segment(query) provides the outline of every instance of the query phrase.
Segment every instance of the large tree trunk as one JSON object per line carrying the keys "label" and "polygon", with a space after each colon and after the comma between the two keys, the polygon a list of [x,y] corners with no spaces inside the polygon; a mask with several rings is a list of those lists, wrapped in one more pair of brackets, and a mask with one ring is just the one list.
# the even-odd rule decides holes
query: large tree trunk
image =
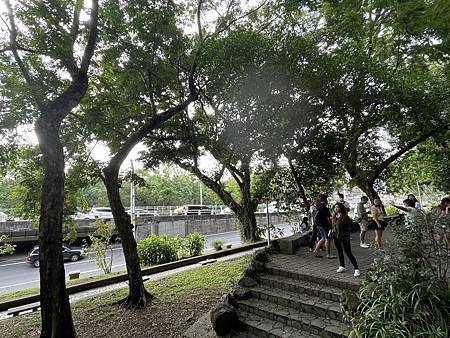
{"label": "large tree trunk", "polygon": [[378,196],[378,194],[375,189],[374,186],[374,181],[360,177],[356,179],[356,183],[359,188],[364,192],[372,203],[373,203],[374,198]]}
{"label": "large tree trunk", "polygon": [[308,213],[311,205],[310,204],[305,192],[304,186],[303,186],[301,177],[297,170],[295,168],[291,159],[289,157],[288,160],[289,166],[299,190],[299,193],[304,205],[305,205],[306,213]]}
{"label": "large tree trunk", "polygon": [[236,215],[239,221],[241,228],[241,234],[243,242],[248,242],[252,243],[259,240],[259,233],[256,220],[255,213],[257,205],[256,201],[253,200],[251,196],[251,189],[250,185],[251,183],[250,169],[245,169],[243,176],[243,181],[239,184],[242,196],[240,208],[238,208]]}
{"label": "large tree trunk", "polygon": [[121,200],[118,179],[118,170],[107,167],[104,171],[104,181],[107,191],[108,198],[113,215],[115,224],[118,230],[121,241],[127,269],[129,284],[129,294],[121,303],[128,307],[145,307],[153,297],[145,288],[143,283],[142,276],[137,250],[137,245],[133,233],[133,225],[129,216],[126,212]]}
{"label": "large tree trunk", "polygon": [[258,229],[255,215],[255,211],[253,207],[249,205],[245,205],[240,207],[239,211],[235,211],[236,216],[238,219],[240,227],[241,238],[243,242],[247,243],[251,243],[256,242],[260,239],[258,235]]}
{"label": "large tree trunk", "polygon": [[62,236],[64,189],[64,158],[63,147],[59,138],[59,123],[51,119],[40,118],[36,123],[35,129],[39,139],[40,148],[43,155],[43,164],[44,176],[42,186],[39,231],[40,289],[41,315],[42,328],[41,338],[49,338],[64,337],[70,338],[76,336],[75,329],[73,324],[70,305],[65,283],[65,275],[62,251]]}

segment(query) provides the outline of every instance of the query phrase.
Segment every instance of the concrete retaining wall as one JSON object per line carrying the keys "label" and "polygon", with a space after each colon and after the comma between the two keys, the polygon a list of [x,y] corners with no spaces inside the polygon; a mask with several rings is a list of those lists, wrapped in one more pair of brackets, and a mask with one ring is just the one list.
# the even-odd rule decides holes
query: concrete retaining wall
{"label": "concrete retaining wall", "polygon": [[[160,235],[166,234],[170,237],[177,235],[184,237],[189,234],[195,232],[199,232],[206,235],[210,234],[227,232],[237,230],[237,221],[234,215],[182,215],[180,216],[164,216],[141,218],[137,218],[137,241],[141,240],[152,234]],[[33,225],[31,221],[16,221],[12,222],[0,222],[0,235],[4,234],[8,236],[7,242],[16,242],[37,241],[38,235],[37,226]],[[95,220],[76,220],[77,225],[78,237],[86,237],[94,231],[93,224]],[[289,222],[288,216],[283,213],[273,213],[269,215],[271,224],[281,224]],[[257,225],[262,226],[267,225],[267,215],[263,212],[256,214]],[[104,220],[110,222],[114,220]]]}

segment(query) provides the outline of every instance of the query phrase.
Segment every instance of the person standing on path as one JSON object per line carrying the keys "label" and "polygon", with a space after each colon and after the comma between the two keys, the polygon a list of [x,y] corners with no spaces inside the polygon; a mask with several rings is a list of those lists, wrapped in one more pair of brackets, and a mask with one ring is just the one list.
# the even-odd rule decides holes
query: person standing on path
{"label": "person standing on path", "polygon": [[351,249],[350,234],[351,227],[352,225],[352,221],[348,215],[345,205],[341,203],[337,203],[335,207],[335,211],[332,222],[334,236],[334,240],[336,248],[338,252],[339,261],[340,265],[336,272],[341,273],[346,272],[344,256],[344,251],[347,256],[352,264],[354,268],[354,277],[360,277],[360,271],[356,259],[353,254]]}
{"label": "person standing on path", "polygon": [[414,203],[414,208],[416,208],[419,212],[422,208],[422,207],[420,203],[417,199],[414,194],[409,194],[407,198],[408,199],[413,201]]}
{"label": "person standing on path", "polygon": [[387,224],[387,223],[384,218],[385,217],[384,208],[381,200],[379,197],[375,197],[373,201],[373,204],[371,209],[371,213],[373,218],[372,222],[372,226],[375,230],[375,248],[377,249],[381,249],[381,245],[382,233],[385,228]]}
{"label": "person standing on path", "polygon": [[360,201],[357,206],[357,214],[358,220],[360,227],[360,247],[364,248],[368,248],[370,246],[369,245],[365,243],[365,237],[367,230],[368,232],[368,227],[369,221],[368,216],[370,213],[370,211],[367,211],[365,205],[368,201],[368,197],[366,196],[362,196]]}
{"label": "person standing on path", "polygon": [[436,253],[440,255],[445,254],[450,255],[450,198],[445,197],[441,201],[439,205],[431,210],[430,217],[431,215],[431,220],[436,228],[436,240],[439,246],[439,247]]}
{"label": "person standing on path", "polygon": [[337,257],[332,255],[331,254],[331,242],[330,231],[332,227],[331,220],[331,214],[329,209],[327,205],[327,197],[323,194],[320,199],[320,203],[318,206],[318,211],[315,218],[315,222],[320,232],[322,238],[318,242],[314,251],[315,257],[322,257],[320,254],[320,249],[324,244],[326,250],[327,258],[332,259]]}
{"label": "person standing on path", "polygon": [[400,206],[393,204],[395,203],[390,203],[391,205],[400,210],[404,212],[406,217],[405,224],[405,228],[409,229],[415,225],[418,211],[418,209],[416,208],[414,200],[409,199],[405,199],[403,202],[404,206]]}
{"label": "person standing on path", "polygon": [[314,203],[315,204],[310,207],[309,212],[309,219],[311,220],[313,229],[311,239],[309,243],[309,247],[311,252],[313,252],[315,247],[318,235],[320,235],[318,228],[315,222],[315,219],[318,212],[318,208],[320,205],[320,196],[316,196]]}

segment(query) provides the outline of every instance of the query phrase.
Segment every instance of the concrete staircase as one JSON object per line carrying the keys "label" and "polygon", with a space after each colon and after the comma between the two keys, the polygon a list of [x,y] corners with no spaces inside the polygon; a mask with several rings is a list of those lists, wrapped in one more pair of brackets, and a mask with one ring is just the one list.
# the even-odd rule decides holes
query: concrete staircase
{"label": "concrete staircase", "polygon": [[285,270],[267,263],[267,273],[259,275],[259,284],[251,288],[251,299],[238,300],[238,317],[242,327],[239,332],[235,332],[229,337],[296,337],[300,338],[311,337],[339,338],[348,336],[349,328],[342,320],[342,314],[339,302],[341,293],[345,289],[357,290],[358,286],[344,281],[328,279]]}

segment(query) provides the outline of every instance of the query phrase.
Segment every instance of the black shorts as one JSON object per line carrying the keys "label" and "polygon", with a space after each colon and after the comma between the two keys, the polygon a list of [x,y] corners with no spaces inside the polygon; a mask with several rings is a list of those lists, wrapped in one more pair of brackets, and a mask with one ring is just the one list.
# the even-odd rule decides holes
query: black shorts
{"label": "black shorts", "polygon": [[[371,220],[370,222],[369,220],[368,228],[371,230],[379,230],[378,224],[373,220]],[[387,222],[384,220],[379,220],[379,222],[381,225],[381,230],[384,230],[387,226]]]}

